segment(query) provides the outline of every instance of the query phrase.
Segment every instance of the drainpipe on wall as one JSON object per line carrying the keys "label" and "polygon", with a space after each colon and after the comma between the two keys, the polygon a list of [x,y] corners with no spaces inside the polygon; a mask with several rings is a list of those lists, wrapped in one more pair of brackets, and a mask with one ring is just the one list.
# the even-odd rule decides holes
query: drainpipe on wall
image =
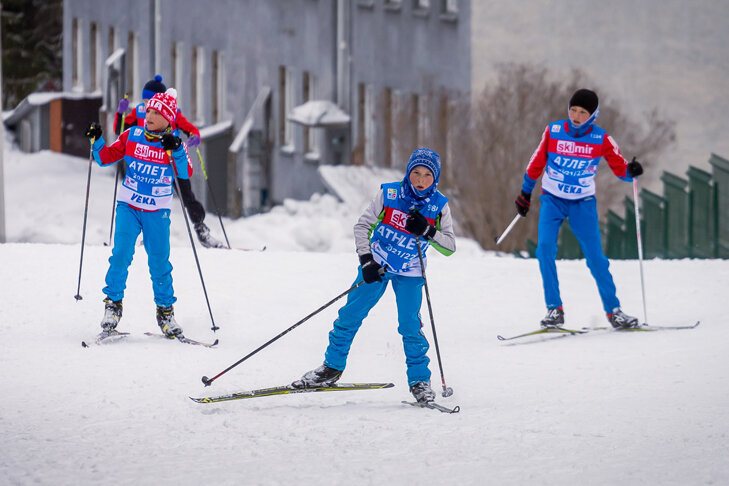
{"label": "drainpipe on wall", "polygon": [[153,20],[151,27],[153,43],[152,61],[151,64],[154,68],[153,72],[157,74],[161,73],[161,29],[162,17],[161,0],[153,0],[152,4],[153,14],[151,17]]}
{"label": "drainpipe on wall", "polygon": [[[0,119],[0,243],[6,243],[5,215],[4,182],[3,160],[4,148],[4,140],[5,136],[4,123]],[[2,68],[0,62],[0,86],[2,86]],[[2,106],[2,89],[0,89],[0,109]],[[0,1],[0,11],[2,11],[2,4]],[[1,41],[0,41],[0,51],[2,50]],[[0,38],[1,40],[1,26],[0,28]]]}

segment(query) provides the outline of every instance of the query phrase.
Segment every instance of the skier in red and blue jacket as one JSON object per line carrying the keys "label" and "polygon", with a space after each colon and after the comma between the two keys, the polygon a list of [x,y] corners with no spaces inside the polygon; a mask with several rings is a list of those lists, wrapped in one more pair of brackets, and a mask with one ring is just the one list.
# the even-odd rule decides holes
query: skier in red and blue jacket
{"label": "skier in red and blue jacket", "polygon": [[521,192],[516,200],[517,210],[521,216],[526,216],[530,205],[531,194],[538,179],[542,177],[541,205],[538,226],[538,242],[536,253],[542,277],[548,315],[540,322],[542,327],[561,327],[564,323],[564,314],[555,263],[559,230],[565,219],[569,219],[570,228],[578,239],[587,264],[596,282],[604,310],[611,325],[616,328],[626,328],[638,326],[638,319],[622,312],[609,266],[609,262],[602,250],[595,194],[595,177],[601,158],[605,158],[610,168],[617,177],[628,182],[643,173],[642,165],[635,160],[627,162],[613,138],[594,122],[599,114],[599,101],[596,93],[587,89],[579,89],[571,98],[568,105],[568,118],[551,123],[546,127],[539,145],[531,157],[524,176]]}
{"label": "skier in red and blue jacket", "polygon": [[351,344],[364,319],[386,291],[388,283],[392,283],[398,310],[398,331],[401,335],[406,359],[407,377],[411,392],[418,402],[429,402],[435,400],[435,394],[431,388],[428,352],[429,345],[422,331],[420,312],[424,282],[416,240],[422,240],[423,265],[427,265],[425,251],[431,246],[442,254],[451,255],[455,250],[455,238],[448,200],[437,188],[441,169],[440,157],[433,150],[422,148],[414,151],[410,157],[403,180],[382,185],[380,191],[364,212],[354,227],[355,244],[360,264],[355,283],[366,282],[349,293],[346,304],[340,309],[331,331],[323,365],[306,373],[292,385],[297,387],[329,386],[337,381],[345,368]]}
{"label": "skier in red and blue jacket", "polygon": [[[124,116],[129,107],[129,100],[124,98],[119,101],[114,123],[114,131],[119,136],[123,119],[125,127],[144,126],[148,101],[157,93],[164,93],[168,90],[163,81],[162,76],[157,75],[145,84],[142,91],[142,101],[128,115]],[[204,222],[206,214],[204,207],[196,198],[189,179],[178,179],[181,197],[191,219],[199,241],[206,248],[223,248],[226,246],[210,234],[210,230]],[[199,145],[201,141],[199,129],[184,116],[182,112],[178,107],[175,119],[172,123],[172,128],[179,130],[187,135],[186,146],[190,149]]]}
{"label": "skier in red and blue jacket", "polygon": [[192,172],[190,159],[177,131],[172,127],[177,111],[176,99],[171,94],[157,93],[148,102],[144,127],[134,127],[125,131],[111,146],[106,146],[100,125],[93,123],[86,129],[86,136],[91,140],[93,157],[100,166],[106,167],[124,160],[128,166],[117,200],[114,244],[103,291],[106,295],[105,304],[105,314],[100,326],[108,333],[114,333],[122,314],[122,303],[129,267],[133,258],[137,238],[142,231],[157,310],[157,322],[162,331],[170,338],[183,334],[175,319],[173,305],[176,301],[172,284],[172,266],[169,260],[170,252],[170,210],[172,202],[174,177],[187,180]]}

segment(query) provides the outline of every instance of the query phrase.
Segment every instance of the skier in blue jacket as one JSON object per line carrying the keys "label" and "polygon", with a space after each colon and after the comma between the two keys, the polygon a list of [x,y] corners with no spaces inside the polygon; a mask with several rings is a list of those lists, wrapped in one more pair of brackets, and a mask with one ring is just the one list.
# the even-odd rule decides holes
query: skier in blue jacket
{"label": "skier in blue jacket", "polygon": [[609,266],[609,262],[602,250],[595,195],[595,177],[601,158],[605,158],[612,172],[622,180],[629,182],[643,173],[642,165],[634,159],[629,164],[623,156],[617,144],[603,129],[594,123],[599,115],[599,101],[596,93],[587,89],[580,89],[573,94],[568,105],[568,118],[551,123],[544,130],[541,141],[531,158],[525,173],[521,191],[516,200],[517,211],[522,216],[526,216],[530,205],[531,194],[538,178],[542,177],[541,205],[538,226],[538,243],[536,253],[542,277],[546,304],[548,311],[540,326],[546,328],[564,325],[564,315],[556,268],[557,242],[560,228],[565,219],[569,219],[570,227],[577,238],[591,273],[597,284],[604,310],[611,325],[616,328],[636,327],[639,323],[637,318],[627,315],[622,312]]}
{"label": "skier in blue jacket", "polygon": [[434,401],[436,395],[431,388],[428,352],[429,345],[422,331],[422,323],[420,319],[423,280],[415,238],[422,240],[423,265],[427,264],[425,253],[429,245],[447,256],[455,252],[455,239],[448,199],[437,190],[441,167],[440,157],[433,150],[422,148],[414,151],[407,164],[405,177],[402,181],[385,184],[354,226],[355,243],[360,264],[355,284],[362,281],[366,283],[349,293],[346,304],[340,309],[331,331],[323,365],[309,372],[292,384],[296,387],[328,386],[336,382],[343,372],[352,342],[363,320],[383,295],[389,282],[393,284],[398,310],[398,331],[402,337],[406,359],[408,383],[412,394],[420,402]]}

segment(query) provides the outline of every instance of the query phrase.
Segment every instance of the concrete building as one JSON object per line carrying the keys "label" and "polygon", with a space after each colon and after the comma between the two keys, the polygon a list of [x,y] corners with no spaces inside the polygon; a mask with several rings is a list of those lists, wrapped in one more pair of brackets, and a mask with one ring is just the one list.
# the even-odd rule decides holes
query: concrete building
{"label": "concrete building", "polygon": [[[325,189],[317,169],[322,164],[349,163],[403,167],[411,150],[421,143],[439,143],[442,150],[447,150],[447,117],[438,116],[451,98],[470,94],[471,70],[470,1],[458,0],[218,0],[202,3],[192,0],[64,0],[64,90],[83,93],[99,93],[102,97],[101,118],[108,124],[123,92],[138,102],[143,83],[160,73],[166,85],[177,88],[179,105],[185,116],[203,130],[203,154],[212,191],[225,195],[226,214],[235,217],[260,211],[287,198],[306,198]],[[199,174],[193,182],[197,194],[207,194],[206,184]]]}

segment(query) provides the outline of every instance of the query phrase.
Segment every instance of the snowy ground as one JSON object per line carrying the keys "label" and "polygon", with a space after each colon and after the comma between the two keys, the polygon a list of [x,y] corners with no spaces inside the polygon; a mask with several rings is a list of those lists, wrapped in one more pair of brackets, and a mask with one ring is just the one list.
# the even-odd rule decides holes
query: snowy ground
{"label": "snowy ground", "polygon": [[[178,320],[189,336],[206,340],[220,338],[219,348],[207,349],[145,337],[141,333],[157,328],[143,248],[132,265],[121,327],[134,334],[127,342],[83,350],[80,341],[94,337],[103,311],[101,290],[110,250],[102,244],[108,237],[112,177],[95,166],[80,301],[75,302],[87,160],[46,153],[25,156],[6,148],[5,167],[8,244],[1,245],[0,366],[0,484],[300,484],[304,485],[397,484],[519,485],[524,484],[729,484],[729,389],[728,316],[729,261],[647,261],[645,267],[649,323],[669,325],[703,321],[696,330],[647,333],[601,333],[508,345],[495,337],[533,330],[544,312],[537,262],[482,252],[465,239],[451,258],[433,255],[427,273],[446,380],[456,393],[441,403],[461,406],[460,414],[448,415],[401,405],[408,398],[401,342],[396,332],[394,298],[390,291],[372,312],[355,340],[343,381],[393,381],[394,389],[275,397],[210,405],[193,403],[186,397],[211,395],[288,383],[319,363],[340,301],[206,387],[199,379],[221,371],[349,287],[356,273],[351,228],[358,211],[324,195],[306,203],[292,202],[268,215],[225,223],[231,242],[240,247],[268,246],[265,252],[202,250],[198,251],[218,332],[214,336],[179,206],[173,210],[173,260]],[[604,324],[596,289],[583,261],[558,263],[569,326]],[[618,261],[611,264],[625,311],[642,316],[638,262]],[[434,389],[441,389],[435,351],[431,350]],[[425,304],[422,312],[428,337],[431,333]]]}

